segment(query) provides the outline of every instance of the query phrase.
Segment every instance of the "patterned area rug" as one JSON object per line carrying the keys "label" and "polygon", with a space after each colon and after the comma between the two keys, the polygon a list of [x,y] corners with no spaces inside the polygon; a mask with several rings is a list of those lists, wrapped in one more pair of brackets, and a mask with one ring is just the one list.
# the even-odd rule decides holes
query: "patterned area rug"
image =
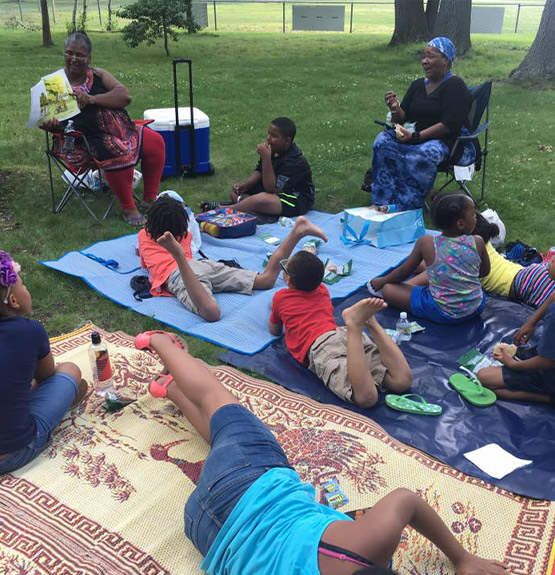
{"label": "patterned area rug", "polygon": [[[64,419],[49,448],[36,460],[18,472],[0,477],[0,573],[8,575],[120,575],[199,574],[200,556],[183,535],[183,505],[198,479],[208,447],[169,401],[154,400],[146,392],[146,385],[161,367],[151,354],[135,351],[132,338],[123,333],[105,333],[100,330],[109,345],[117,386],[136,396],[138,400],[117,413],[108,413],[94,394]],[[317,485],[335,475],[350,499],[345,511],[368,507],[394,488],[402,486],[416,491],[437,510],[468,551],[506,561],[514,575],[555,575],[553,549],[555,533],[555,509],[553,503],[520,497],[458,472],[393,439],[369,419],[334,406],[324,405],[287,391],[274,384],[247,377],[232,368],[216,367],[211,371],[273,430],[302,478]],[[394,557],[393,566],[399,573],[414,575],[453,573],[450,563],[430,544],[408,528]],[[55,359],[73,361],[81,367],[87,380],[92,381],[87,348],[93,325],[54,340]]]}

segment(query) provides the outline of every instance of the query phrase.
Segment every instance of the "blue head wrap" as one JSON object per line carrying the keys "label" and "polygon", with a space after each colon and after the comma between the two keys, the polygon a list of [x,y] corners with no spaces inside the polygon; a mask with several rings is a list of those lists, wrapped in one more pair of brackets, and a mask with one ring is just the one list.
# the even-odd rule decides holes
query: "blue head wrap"
{"label": "blue head wrap", "polygon": [[454,61],[456,54],[456,49],[454,45],[451,40],[445,37],[436,37],[428,42],[427,46],[432,47],[438,51],[444,56],[452,63]]}

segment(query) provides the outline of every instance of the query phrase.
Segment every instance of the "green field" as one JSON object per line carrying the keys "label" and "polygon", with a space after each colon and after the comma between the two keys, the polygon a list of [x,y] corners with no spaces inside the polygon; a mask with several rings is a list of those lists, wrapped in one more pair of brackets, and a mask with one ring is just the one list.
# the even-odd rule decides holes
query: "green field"
{"label": "green field", "polygon": [[[208,31],[258,31],[279,32],[283,30],[283,3],[278,0],[269,0],[265,2],[230,0],[215,1],[201,0],[197,4],[207,6]],[[393,0],[388,1],[365,3],[361,0],[333,2],[332,0],[288,0],[285,4],[285,29],[288,33],[292,27],[292,4],[329,3],[345,5],[345,31],[350,31],[352,18],[352,31],[356,33],[391,34],[394,26],[394,9]],[[474,2],[474,5],[488,5],[497,4],[505,6],[503,34],[514,34],[518,27],[518,34],[536,34],[543,9],[544,0],[520,0],[520,2],[505,2],[501,0],[491,0],[487,2]],[[14,20],[19,20],[22,13],[24,25],[40,26],[40,14],[38,0],[0,0],[0,21],[9,22],[14,25]],[[48,0],[51,21],[55,28],[65,29],[72,17],[73,0]],[[87,3],[87,29],[96,30],[105,29],[108,17],[107,0],[89,1]],[[132,0],[112,0],[113,11],[132,2]],[[115,16],[115,26],[121,28],[126,23]],[[78,15],[82,10],[82,0],[78,2]]]}
{"label": "green field", "polygon": [[[169,179],[161,186],[179,191],[195,209],[202,200],[226,197],[230,183],[250,173],[256,161],[255,145],[264,138],[268,121],[277,115],[289,115],[298,123],[298,142],[313,167],[318,209],[331,212],[367,203],[368,195],[360,191],[360,180],[370,161],[371,144],[379,128],[372,121],[384,117],[383,92],[391,87],[401,94],[420,71],[416,46],[388,49],[389,34],[280,33],[205,31],[193,36],[182,35],[171,51],[176,56],[192,58],[194,65],[195,104],[209,115],[211,124],[211,153],[216,175],[192,180]],[[96,241],[130,233],[130,228],[115,214],[102,224],[92,220],[76,200],[59,216],[51,213],[43,134],[39,129],[26,130],[30,88],[43,75],[62,66],[63,25],[58,25],[54,32],[55,47],[41,48],[41,33],[3,28],[0,33],[0,68],[4,81],[0,101],[3,112],[0,122],[0,149],[2,160],[0,171],[0,245],[23,264],[24,278],[35,300],[34,317],[44,322],[52,336],[66,331],[89,319],[109,330],[120,329],[132,334],[160,324],[129,312],[97,295],[82,282],[40,267],[37,260],[57,258],[68,250],[84,247]],[[509,239],[520,239],[544,250],[554,244],[553,147],[555,90],[527,91],[506,82],[509,73],[523,58],[534,35],[475,36],[471,54],[456,63],[455,71],[471,85],[487,79],[495,79],[491,115],[492,122],[486,203],[498,210],[507,225]],[[172,106],[171,62],[165,57],[161,44],[133,50],[125,46],[118,33],[92,32],[94,64],[107,69],[128,86],[134,99],[129,108],[132,117],[141,118],[145,109]],[[188,337],[193,352],[212,362],[216,361],[217,347]]]}

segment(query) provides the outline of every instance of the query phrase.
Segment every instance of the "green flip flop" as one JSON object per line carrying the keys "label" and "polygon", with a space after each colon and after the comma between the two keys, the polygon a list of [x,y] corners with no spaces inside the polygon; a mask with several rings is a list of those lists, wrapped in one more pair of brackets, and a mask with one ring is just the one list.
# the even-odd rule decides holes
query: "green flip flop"
{"label": "green flip flop", "polygon": [[[391,408],[399,411],[421,415],[432,416],[439,416],[442,412],[442,407],[438,405],[429,403],[420,395],[412,394],[398,395],[392,394],[388,394],[385,399],[387,406]],[[409,398],[417,398],[415,400]]]}
{"label": "green flip flop", "polygon": [[483,387],[479,380],[470,372],[470,378],[460,373],[452,374],[449,379],[450,384],[462,397],[475,406],[484,407],[490,406],[496,402],[496,395],[492,390]]}

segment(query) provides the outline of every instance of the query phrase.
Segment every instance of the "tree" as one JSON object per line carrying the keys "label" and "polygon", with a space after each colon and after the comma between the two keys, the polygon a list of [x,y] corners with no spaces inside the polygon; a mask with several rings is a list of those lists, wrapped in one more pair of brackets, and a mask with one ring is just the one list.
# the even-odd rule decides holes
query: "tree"
{"label": "tree", "polygon": [[138,1],[118,11],[118,16],[134,21],[123,28],[123,40],[133,48],[144,42],[151,46],[162,35],[167,56],[170,56],[168,42],[170,38],[176,42],[178,38],[175,28],[187,29],[190,33],[196,31],[199,27],[194,23],[190,9],[191,0],[136,0]]}
{"label": "tree", "polygon": [[390,46],[406,43],[422,42],[436,36],[447,36],[455,43],[458,55],[463,55],[471,47],[470,34],[471,0],[427,0],[425,10],[423,0],[395,0],[395,27]]}
{"label": "tree", "polygon": [[108,0],[107,9],[108,7],[108,19],[107,30],[110,31],[113,29],[112,16],[112,9],[111,4],[112,0]]}
{"label": "tree", "polygon": [[74,0],[74,2],[72,14],[72,32],[74,32],[77,30],[76,25],[77,12],[77,8],[78,0]]}
{"label": "tree", "polygon": [[426,4],[426,18],[428,30],[433,30],[435,26],[436,21],[440,3],[440,0],[428,0]]}
{"label": "tree", "polygon": [[42,21],[42,27],[43,47],[52,46],[53,42],[51,34],[49,16],[48,9],[47,0],[40,0],[40,4]]}
{"label": "tree", "polygon": [[555,52],[555,0],[546,0],[539,28],[535,39],[528,53],[518,67],[511,72],[510,76],[515,80],[519,82],[534,82],[555,81],[555,59],[553,55]]}
{"label": "tree", "polygon": [[446,36],[455,44],[458,55],[463,55],[470,49],[471,45],[470,32],[472,0],[441,0],[432,36]]}
{"label": "tree", "polygon": [[428,39],[428,27],[424,7],[423,0],[395,0],[395,26],[393,35],[390,42],[390,46],[406,43],[421,42]]}

